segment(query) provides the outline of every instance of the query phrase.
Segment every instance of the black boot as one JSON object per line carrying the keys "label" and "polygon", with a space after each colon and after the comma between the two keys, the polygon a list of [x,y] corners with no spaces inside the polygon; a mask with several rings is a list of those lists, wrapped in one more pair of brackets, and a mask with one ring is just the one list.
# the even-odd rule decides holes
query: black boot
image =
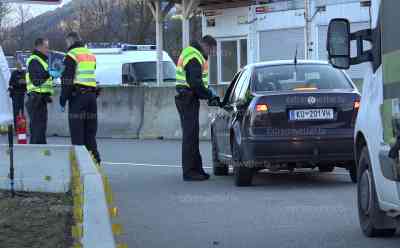
{"label": "black boot", "polygon": [[191,174],[189,175],[184,175],[183,178],[184,181],[204,181],[209,179],[209,174],[208,176],[201,174]]}

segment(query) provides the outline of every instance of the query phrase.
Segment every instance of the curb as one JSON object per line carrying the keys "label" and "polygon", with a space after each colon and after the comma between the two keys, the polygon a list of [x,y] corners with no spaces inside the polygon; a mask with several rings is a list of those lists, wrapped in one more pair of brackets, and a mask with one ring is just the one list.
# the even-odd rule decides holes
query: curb
{"label": "curb", "polygon": [[112,219],[118,215],[118,210],[114,205],[112,191],[107,177],[100,166],[96,164],[84,146],[74,146],[71,152],[72,186],[72,190],[74,202],[74,219],[76,224],[72,229],[73,236],[75,240],[74,248],[90,248],[94,247],[99,248],[128,248],[123,244],[116,245],[115,236],[123,234],[121,225],[111,223]]}
{"label": "curb", "polygon": [[[73,207],[72,212],[74,221],[74,225],[71,230],[74,241],[73,248],[128,248],[123,244],[116,244],[116,236],[122,234],[122,228],[120,224],[113,223],[112,219],[118,215],[118,210],[114,205],[111,187],[108,179],[100,166],[95,163],[90,154],[84,146],[50,145],[15,145],[15,191],[54,193],[71,193],[73,200]],[[9,149],[7,145],[0,145],[0,189],[10,190],[9,167]]]}

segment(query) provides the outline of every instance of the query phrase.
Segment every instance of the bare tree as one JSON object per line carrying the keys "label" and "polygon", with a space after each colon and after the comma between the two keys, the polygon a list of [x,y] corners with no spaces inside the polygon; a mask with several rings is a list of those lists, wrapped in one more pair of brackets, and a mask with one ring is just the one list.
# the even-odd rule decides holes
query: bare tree
{"label": "bare tree", "polygon": [[6,16],[12,12],[12,9],[10,5],[9,4],[1,3],[0,4],[0,43],[3,42],[6,38],[8,33],[7,31]]}
{"label": "bare tree", "polygon": [[120,7],[122,15],[122,25],[124,28],[124,39],[128,42],[144,43],[153,33],[154,28],[153,18],[152,14],[146,2],[142,0],[120,0]]}
{"label": "bare tree", "polygon": [[0,3],[0,28],[2,27],[4,20],[7,15],[11,13],[12,9],[10,5],[5,3]]}
{"label": "bare tree", "polygon": [[134,26],[135,7],[136,1],[134,0],[120,0],[119,3],[119,7],[121,10],[122,15],[121,16],[121,20],[124,32],[124,37],[125,41],[130,42],[132,39],[132,34],[134,34],[130,31],[133,30]]}
{"label": "bare tree", "polygon": [[115,1],[111,0],[88,0],[80,3],[79,8],[79,18],[81,33],[84,33],[87,38],[93,41],[107,41],[113,38],[114,33],[115,35],[115,30],[112,30],[112,21],[114,6],[116,5]]}
{"label": "bare tree", "polygon": [[21,4],[17,6],[16,11],[18,23],[17,29],[18,31],[16,35],[17,35],[18,49],[22,49],[20,50],[27,48],[25,47],[26,41],[25,43],[26,38],[25,27],[26,22],[32,17],[31,10],[29,5],[23,5]]}
{"label": "bare tree", "polygon": [[144,1],[137,1],[136,8],[138,15],[136,19],[136,23],[137,27],[136,33],[137,35],[136,42],[140,43],[144,43],[146,39],[147,38],[148,38],[151,33],[156,32],[154,31],[149,33],[148,31],[151,26],[151,30],[155,30],[155,24],[151,25],[153,22],[153,17],[151,12],[146,2]]}

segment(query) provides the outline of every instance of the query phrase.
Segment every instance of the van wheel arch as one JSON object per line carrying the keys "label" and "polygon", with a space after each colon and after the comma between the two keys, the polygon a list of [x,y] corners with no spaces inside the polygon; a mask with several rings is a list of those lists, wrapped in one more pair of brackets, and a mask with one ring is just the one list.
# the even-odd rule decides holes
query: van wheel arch
{"label": "van wheel arch", "polygon": [[358,169],[358,165],[361,155],[363,148],[367,146],[367,143],[364,135],[360,132],[358,132],[355,141],[354,150],[354,154],[355,164]]}

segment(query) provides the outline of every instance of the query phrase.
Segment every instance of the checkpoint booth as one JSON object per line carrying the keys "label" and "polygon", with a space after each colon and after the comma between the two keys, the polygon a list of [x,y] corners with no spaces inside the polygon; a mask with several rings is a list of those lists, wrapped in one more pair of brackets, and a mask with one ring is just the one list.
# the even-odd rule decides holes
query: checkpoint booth
{"label": "checkpoint booth", "polygon": [[12,123],[13,118],[12,109],[12,105],[9,97],[7,91],[8,87],[7,87],[10,76],[10,73],[8,68],[8,64],[2,49],[0,45],[0,127],[4,128],[6,126]]}

